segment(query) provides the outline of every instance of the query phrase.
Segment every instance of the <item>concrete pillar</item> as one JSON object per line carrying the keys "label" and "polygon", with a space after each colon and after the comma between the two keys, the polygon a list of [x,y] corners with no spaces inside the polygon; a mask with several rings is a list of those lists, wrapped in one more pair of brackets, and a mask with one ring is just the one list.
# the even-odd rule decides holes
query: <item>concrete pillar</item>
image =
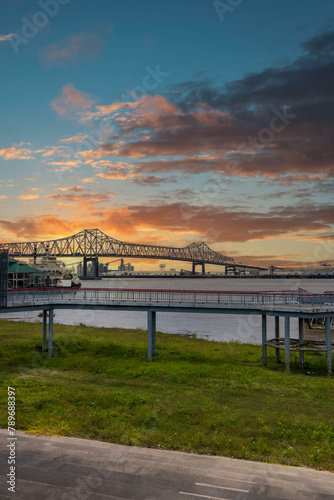
{"label": "concrete pillar", "polygon": [[155,355],[156,353],[156,311],[152,311],[152,354]]}
{"label": "concrete pillar", "polygon": [[285,367],[286,371],[290,371],[290,317],[285,317]]}
{"label": "concrete pillar", "polygon": [[156,350],[156,312],[154,311],[149,310],[147,313],[147,317],[148,339],[148,361],[152,361],[152,356],[155,354]]}
{"label": "concrete pillar", "polygon": [[87,278],[87,258],[85,255],[83,258],[83,277],[86,278]]}
{"label": "concrete pillar", "polygon": [[46,351],[47,349],[47,310],[43,310],[43,317],[42,336],[42,351]]}
{"label": "concrete pillar", "polygon": [[267,344],[266,346],[267,338],[267,319],[266,315],[262,315],[262,363],[263,365],[267,365]]}
{"label": "concrete pillar", "polygon": [[94,275],[95,277],[99,277],[99,263],[98,258],[97,256],[94,260],[94,266],[95,264],[94,271]]}
{"label": "concrete pillar", "polygon": [[[298,318],[298,322],[299,340],[299,344],[300,346],[303,344],[304,340],[304,329],[303,331],[304,325],[304,319],[302,318]],[[304,351],[299,350],[299,365],[301,369],[304,369]]]}
{"label": "concrete pillar", "polygon": [[53,355],[53,309],[50,309],[49,312],[49,325],[48,344],[48,353],[51,358]]}
{"label": "concrete pillar", "polygon": [[194,262],[192,264],[192,274],[196,274],[195,273],[196,266]]}
{"label": "concrete pillar", "polygon": [[205,263],[202,263],[202,274],[205,274]]}
{"label": "concrete pillar", "polygon": [[326,358],[327,370],[327,374],[329,377],[332,373],[332,365],[331,344],[331,319],[330,317],[326,317],[325,321],[326,329]]}
{"label": "concrete pillar", "polygon": [[[280,327],[279,320],[279,316],[275,316],[275,338],[278,342],[279,341],[280,333]],[[276,363],[280,363],[280,350],[281,349],[277,348],[275,350],[275,359]]]}

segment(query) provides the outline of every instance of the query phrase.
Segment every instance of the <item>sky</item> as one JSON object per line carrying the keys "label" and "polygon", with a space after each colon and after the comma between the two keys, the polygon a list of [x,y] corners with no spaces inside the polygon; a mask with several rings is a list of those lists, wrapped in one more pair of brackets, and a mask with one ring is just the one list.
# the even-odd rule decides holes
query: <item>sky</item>
{"label": "sky", "polygon": [[[334,202],[332,194],[334,186],[334,4],[332,0],[225,0],[172,0],[165,2],[153,0],[0,0],[1,113],[0,118],[0,242],[45,240],[68,236],[85,229],[98,228],[110,236],[126,242],[182,247],[194,242],[205,241],[211,248],[246,264],[288,266],[334,262]],[[157,267],[157,263],[143,261],[144,268]]]}

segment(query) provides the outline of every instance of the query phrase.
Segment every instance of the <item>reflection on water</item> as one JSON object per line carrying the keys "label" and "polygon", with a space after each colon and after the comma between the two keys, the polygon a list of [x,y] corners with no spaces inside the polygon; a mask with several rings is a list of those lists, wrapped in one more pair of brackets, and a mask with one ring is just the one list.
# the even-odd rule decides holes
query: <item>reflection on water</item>
{"label": "reflection on water", "polygon": [[[291,290],[296,291],[298,287],[306,289],[310,292],[317,293],[334,289],[334,280],[301,280],[233,279],[172,279],[167,278],[159,279],[118,279],[105,279],[97,281],[83,281],[82,286],[88,288],[119,288],[189,290],[274,291]],[[245,343],[261,344],[261,316],[186,313],[169,313],[157,313],[157,331],[168,333],[187,334],[191,335],[195,333],[197,337],[212,340],[225,341],[236,340]],[[97,327],[146,328],[146,312],[75,310],[55,311],[55,322],[63,324],[84,324]],[[41,321],[37,313],[27,313],[0,315],[0,317],[10,319],[23,319],[27,321]],[[297,318],[291,318],[291,337],[298,337],[298,329]],[[268,337],[274,337],[274,318],[268,316]],[[281,318],[280,329],[284,331],[283,318]]]}

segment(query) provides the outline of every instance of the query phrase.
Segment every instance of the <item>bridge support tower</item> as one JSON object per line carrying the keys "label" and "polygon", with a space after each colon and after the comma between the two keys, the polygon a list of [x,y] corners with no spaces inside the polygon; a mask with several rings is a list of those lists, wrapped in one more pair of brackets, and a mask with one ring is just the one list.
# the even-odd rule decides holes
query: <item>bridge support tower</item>
{"label": "bridge support tower", "polygon": [[98,257],[90,257],[84,256],[83,261],[83,278],[87,278],[88,275],[87,270],[87,262],[91,261],[92,262],[94,263],[94,278],[98,278],[99,276],[99,264]]}
{"label": "bridge support tower", "polygon": [[231,274],[235,275],[235,270],[236,272],[235,266],[231,265],[225,265],[225,275]]}
{"label": "bridge support tower", "polygon": [[202,274],[205,274],[205,263],[203,262],[204,263],[198,262],[193,262],[192,265],[192,274],[195,274],[196,268],[197,264],[198,265],[202,266]]}

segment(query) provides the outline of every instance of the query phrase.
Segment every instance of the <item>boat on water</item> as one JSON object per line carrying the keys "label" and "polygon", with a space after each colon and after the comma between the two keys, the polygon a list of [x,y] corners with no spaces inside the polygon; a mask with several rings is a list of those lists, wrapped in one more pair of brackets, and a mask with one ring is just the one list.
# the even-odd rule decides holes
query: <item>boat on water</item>
{"label": "boat on water", "polygon": [[70,271],[66,271],[63,276],[62,279],[57,280],[57,287],[63,287],[67,288],[74,287],[81,287],[81,283],[77,275]]}
{"label": "boat on water", "polygon": [[34,258],[29,260],[29,266],[30,266],[38,270],[43,272],[46,279],[46,284],[49,286],[56,286],[59,279],[63,279],[62,278],[66,270],[65,262],[59,261],[55,256],[43,256],[39,259]]}
{"label": "boat on water", "polygon": [[54,256],[43,256],[38,260],[35,258],[30,260],[29,263],[30,266],[44,273],[45,283],[46,286],[68,286],[68,284],[64,285],[58,284],[61,282],[66,282],[70,281],[71,285],[69,286],[81,286],[78,276],[74,273],[74,268],[67,269],[65,263],[59,260]]}

